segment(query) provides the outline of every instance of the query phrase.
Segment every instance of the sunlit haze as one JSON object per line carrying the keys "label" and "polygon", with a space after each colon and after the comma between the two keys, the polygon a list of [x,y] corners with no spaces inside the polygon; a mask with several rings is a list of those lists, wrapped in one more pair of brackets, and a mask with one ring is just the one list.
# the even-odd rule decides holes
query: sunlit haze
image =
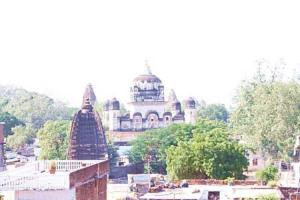
{"label": "sunlit haze", "polygon": [[157,75],[164,83],[167,95],[170,89],[174,89],[178,97],[182,99],[192,96],[198,99],[203,99],[209,103],[222,103],[230,105],[237,88],[243,79],[251,77],[256,70],[257,60],[263,58],[273,63],[282,58],[286,63],[287,71],[294,72],[300,65],[300,33],[299,24],[300,14],[299,10],[300,2],[296,1],[222,1],[192,1],[158,0],[146,1],[142,0],[130,1],[64,1],[60,0],[48,1],[0,1],[0,84],[5,85],[9,84],[45,94],[74,106],[80,106],[84,89],[87,84],[91,83],[99,100],[103,101],[109,98],[116,97],[126,103],[129,99],[129,88],[133,79],[145,71],[145,59],[149,63],[153,74]]}

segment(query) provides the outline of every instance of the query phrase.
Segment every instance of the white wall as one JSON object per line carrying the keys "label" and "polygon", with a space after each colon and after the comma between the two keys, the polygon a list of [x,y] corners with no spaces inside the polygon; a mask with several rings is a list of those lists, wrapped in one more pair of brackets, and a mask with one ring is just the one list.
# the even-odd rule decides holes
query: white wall
{"label": "white wall", "polygon": [[59,190],[41,191],[16,191],[15,194],[15,200],[75,200],[75,190],[73,189],[69,190]]}

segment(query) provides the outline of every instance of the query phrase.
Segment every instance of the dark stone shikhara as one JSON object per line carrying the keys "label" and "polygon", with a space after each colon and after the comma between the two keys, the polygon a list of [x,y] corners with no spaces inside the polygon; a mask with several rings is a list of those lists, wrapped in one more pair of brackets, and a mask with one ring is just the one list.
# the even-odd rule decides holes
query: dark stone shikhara
{"label": "dark stone shikhara", "polygon": [[101,119],[96,111],[93,110],[93,106],[89,98],[86,98],[83,103],[82,108],[75,115],[73,119],[70,135],[70,140],[68,154],[68,159],[73,160],[96,160],[105,158],[107,155],[107,145],[103,126],[102,125]]}

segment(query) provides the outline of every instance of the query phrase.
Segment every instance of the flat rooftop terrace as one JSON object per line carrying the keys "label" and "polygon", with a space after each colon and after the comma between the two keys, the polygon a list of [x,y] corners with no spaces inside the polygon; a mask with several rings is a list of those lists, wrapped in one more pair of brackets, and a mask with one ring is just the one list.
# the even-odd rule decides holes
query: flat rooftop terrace
{"label": "flat rooftop terrace", "polygon": [[[0,191],[7,191],[30,190],[61,190],[70,189],[72,186],[72,173],[91,166],[96,165],[106,160],[55,160],[56,166],[56,170],[55,174],[49,174],[49,168],[52,161],[46,160],[42,161],[36,161],[28,163],[23,166],[5,171],[0,172]],[[104,169],[96,169],[94,174],[99,176],[107,174],[107,169],[103,168]]]}

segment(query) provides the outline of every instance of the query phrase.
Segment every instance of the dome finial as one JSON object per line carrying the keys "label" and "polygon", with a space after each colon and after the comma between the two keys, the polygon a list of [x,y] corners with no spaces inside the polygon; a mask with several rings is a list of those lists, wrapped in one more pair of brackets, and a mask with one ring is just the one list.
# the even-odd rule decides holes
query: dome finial
{"label": "dome finial", "polygon": [[147,58],[145,61],[146,71],[148,74],[152,74],[151,69],[148,63],[148,62]]}

